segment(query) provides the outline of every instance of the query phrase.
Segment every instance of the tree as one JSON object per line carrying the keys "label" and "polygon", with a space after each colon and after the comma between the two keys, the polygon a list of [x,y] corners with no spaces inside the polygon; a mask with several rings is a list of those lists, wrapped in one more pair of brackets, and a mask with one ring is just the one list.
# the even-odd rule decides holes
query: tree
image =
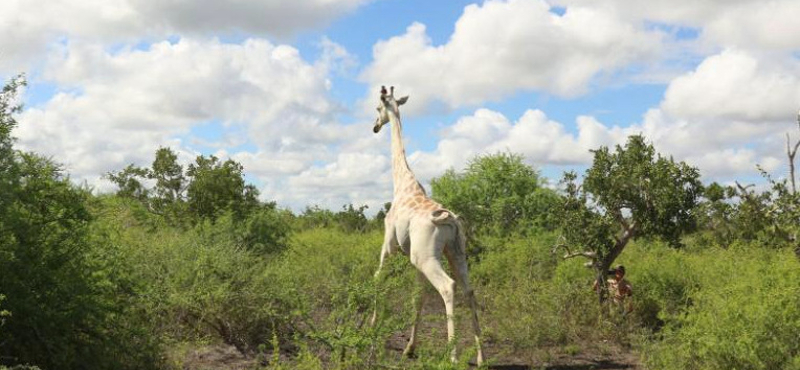
{"label": "tree", "polygon": [[[658,155],[652,145],[646,143],[643,136],[630,136],[624,147],[618,145],[613,153],[606,147],[592,151],[594,155],[593,164],[586,172],[581,186],[577,182],[577,175],[573,172],[565,174],[564,180],[566,195],[563,206],[558,208],[563,243],[558,246],[567,249],[564,258],[583,257],[590,259],[588,266],[594,269],[599,287],[605,287],[607,271],[629,242],[634,239],[654,237],[661,238],[676,247],[680,245],[680,235],[695,228],[694,210],[702,190],[698,170],[684,163]],[[605,301],[606,289],[599,289],[598,297],[601,302]]]}
{"label": "tree", "polygon": [[230,159],[223,162],[213,155],[209,157],[198,156],[194,164],[190,164],[185,175],[191,179],[187,188],[187,200],[189,213],[200,219],[214,219],[224,211],[231,211],[236,218],[242,219],[258,206],[258,190],[254,185],[244,183],[243,165]]}
{"label": "tree", "polygon": [[55,369],[103,369],[156,368],[159,362],[142,323],[130,319],[132,309],[125,303],[127,292],[114,262],[103,258],[101,238],[91,232],[93,218],[87,204],[91,196],[90,191],[74,186],[57,163],[36,154],[14,150],[11,132],[17,123],[12,115],[21,109],[15,101],[17,90],[25,81],[20,78],[8,83],[0,94],[0,296],[2,301],[0,337],[0,367],[22,363]]}
{"label": "tree", "polygon": [[698,226],[698,230],[704,232],[700,235],[710,237],[712,242],[724,247],[726,247],[733,243],[745,230],[734,226],[737,215],[738,206],[733,200],[737,192],[736,188],[729,186],[724,186],[718,183],[714,182],[704,187],[702,198],[699,201],[696,211]]}
{"label": "tree", "polygon": [[123,170],[115,173],[113,172],[107,174],[107,178],[118,186],[117,195],[138,200],[144,203],[147,203],[151,192],[145,186],[141,180],[147,178],[149,174],[147,169],[140,168],[130,164]]}
{"label": "tree", "polygon": [[[364,233],[376,227],[383,228],[383,219],[378,224],[374,218],[371,222],[364,213],[368,208],[367,204],[356,207],[352,204],[342,205],[342,211],[336,212],[322,208],[317,205],[311,206],[307,206],[304,210],[297,218],[297,225],[300,229],[313,228],[323,228],[336,227],[340,230],[347,233]],[[379,212],[379,217],[384,217],[390,203],[386,203],[383,210]],[[380,215],[383,211],[383,216]]]}
{"label": "tree", "polygon": [[11,197],[11,187],[14,186],[15,180],[12,174],[17,171],[17,163],[13,146],[14,140],[10,133],[16,125],[13,115],[21,111],[22,107],[16,101],[16,93],[18,89],[26,85],[26,81],[21,74],[5,85],[0,93],[0,172],[9,176],[0,179],[0,208],[15,200]]}
{"label": "tree", "polygon": [[299,224],[302,229],[313,228],[326,228],[335,224],[335,214],[331,210],[322,208],[317,205],[312,206],[307,206],[304,210],[298,217]]}
{"label": "tree", "polygon": [[[214,156],[197,156],[195,162],[189,165],[186,171],[177,161],[177,154],[169,148],[159,148],[155,154],[155,158],[150,168],[141,168],[131,164],[121,171],[108,173],[107,177],[119,187],[116,195],[136,199],[143,203],[150,212],[164,217],[174,224],[188,223],[193,224],[205,220],[213,221],[227,212],[231,212],[236,220],[240,221],[259,208],[258,191],[254,185],[245,183],[242,165],[231,159],[223,161]],[[145,186],[148,181],[153,183],[152,187]]]}
{"label": "tree", "polygon": [[383,206],[376,214],[372,221],[375,229],[381,230],[384,226],[386,216],[391,208],[392,202],[385,202]]}
{"label": "tree", "polygon": [[543,187],[544,181],[536,170],[524,163],[521,155],[510,153],[499,153],[491,155],[479,156],[471,159],[463,173],[458,173],[451,168],[440,177],[431,180],[433,197],[447,207],[466,219],[472,231],[490,232],[500,235],[506,235],[526,229],[531,226],[548,228],[552,226],[549,216],[551,208],[557,204],[558,195],[553,191]]}
{"label": "tree", "polygon": [[[185,207],[185,194],[188,181],[183,174],[183,168],[177,163],[177,154],[170,149],[162,147],[157,150],[151,168],[143,168],[130,164],[121,171],[108,173],[106,177],[118,186],[117,195],[138,200],[152,213],[165,217],[173,221],[179,220],[183,215]],[[154,183],[151,189],[146,186],[146,182]]]}
{"label": "tree", "polygon": [[[796,193],[795,165],[795,159],[797,152],[800,147],[800,140],[796,141],[794,145],[791,144],[790,137],[789,133],[786,133],[786,149],[788,160],[790,180],[791,182],[791,189],[792,193]],[[798,124],[798,128],[800,128],[800,113],[798,113],[797,120]]]}
{"label": "tree", "polygon": [[752,185],[743,186],[737,182],[735,195],[739,200],[732,222],[738,238],[750,241],[758,241],[765,245],[775,247],[794,246],[800,257],[800,245],[799,241],[800,227],[800,193],[793,191],[787,179],[775,180],[765,171],[759,167],[762,175],[770,185],[770,189],[760,192],[751,189]]}
{"label": "tree", "polygon": [[368,206],[366,205],[362,205],[358,207],[354,207],[352,203],[347,205],[343,205],[342,210],[334,215],[335,218],[339,226],[343,231],[351,233],[356,232],[363,233],[369,230],[369,221],[364,213]]}
{"label": "tree", "polygon": [[162,214],[169,211],[176,212],[181,212],[178,205],[183,203],[187,186],[188,186],[186,178],[183,173],[183,167],[177,162],[178,156],[171,149],[161,147],[156,152],[155,159],[152,164],[152,167],[147,174],[147,177],[155,181],[152,197],[153,199],[152,204],[153,208]]}

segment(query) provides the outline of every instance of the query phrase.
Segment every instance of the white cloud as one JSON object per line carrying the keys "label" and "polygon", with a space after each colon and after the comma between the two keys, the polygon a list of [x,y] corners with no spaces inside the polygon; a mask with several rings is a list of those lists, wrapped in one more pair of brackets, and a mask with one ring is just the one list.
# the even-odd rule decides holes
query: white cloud
{"label": "white cloud", "polygon": [[716,17],[727,8],[746,4],[763,3],[763,0],[706,0],[702,1],[690,0],[654,0],[643,2],[624,0],[606,0],[600,3],[593,0],[547,0],[552,4],[560,6],[597,6],[614,12],[626,19],[634,21],[647,20],[678,24],[686,26],[696,26],[707,20]]}
{"label": "white cloud", "polygon": [[98,46],[78,43],[68,44],[60,55],[52,61],[43,75],[64,89],[46,103],[28,109],[19,116],[20,125],[15,132],[21,147],[54,157],[65,165],[74,178],[95,183],[100,174],[120,169],[129,163],[148,164],[158,146],[169,146],[187,153],[196,153],[189,144],[177,138],[191,136],[191,130],[211,122],[218,122],[228,128],[237,127],[257,149],[254,153],[232,154],[247,164],[247,172],[256,176],[299,173],[315,160],[330,154],[330,146],[350,136],[353,129],[336,122],[335,114],[341,108],[329,98],[328,62],[309,63],[302,59],[295,48],[258,39],[250,39],[240,44],[227,44],[214,40],[181,39],[178,43],[160,42],[144,50],[127,50],[111,53]]}
{"label": "white cloud", "polygon": [[428,181],[433,177],[438,176],[447,168],[453,168],[459,171],[463,169],[469,160],[476,156],[508,151],[524,155],[527,162],[535,166],[588,164],[591,160],[590,149],[595,149],[601,145],[611,145],[623,142],[629,131],[616,127],[607,127],[591,117],[579,117],[577,124],[577,132],[573,134],[568,131],[564,124],[549,119],[544,112],[537,110],[528,110],[516,122],[512,122],[501,113],[485,109],[477,109],[473,115],[460,118],[455,124],[443,130],[437,148],[431,152],[414,152],[409,157],[410,165],[421,180]]}
{"label": "white cloud", "polygon": [[634,64],[650,60],[659,54],[662,34],[623,22],[611,13],[598,8],[570,7],[562,17],[551,12],[547,4],[539,0],[519,0],[501,1],[491,0],[479,5],[468,5],[455,26],[455,30],[446,44],[438,46],[432,44],[424,25],[417,23],[410,25],[405,34],[376,43],[373,52],[374,62],[364,71],[362,78],[373,86],[369,91],[375,91],[376,86],[393,84],[400,86],[424,107],[433,100],[441,101],[452,107],[477,105],[487,100],[499,99],[520,90],[541,90],[561,96],[576,96],[585,92],[597,74],[610,74]]}
{"label": "white cloud", "polygon": [[383,153],[371,153],[346,152],[338,154],[335,159],[323,165],[309,168],[298,174],[288,178],[286,184],[292,191],[291,198],[296,207],[306,205],[316,205],[337,210],[342,204],[355,203],[359,205],[365,204],[376,211],[382,204],[391,199],[392,190],[391,175],[391,162],[389,156]]}
{"label": "white cloud", "polygon": [[307,28],[319,27],[336,17],[353,10],[368,0],[315,0],[293,1],[268,0],[242,1],[196,0],[192,1],[174,0],[128,0],[129,6],[135,10],[141,21],[148,22],[150,27],[164,29],[168,32],[189,33],[216,31],[239,31],[258,34],[271,34],[283,37]]}
{"label": "white cloud", "polygon": [[322,188],[335,188],[345,186],[368,187],[374,186],[378,181],[376,174],[384,173],[391,166],[389,160],[386,156],[366,153],[343,153],[338,155],[336,161],[331,162],[322,167],[310,168],[289,179],[289,183],[294,187],[303,187],[310,186],[315,189]]}
{"label": "white cloud", "polygon": [[705,25],[703,36],[707,41],[729,47],[768,50],[790,50],[800,48],[800,40],[797,36],[800,32],[800,23],[797,18],[800,14],[800,2],[793,0],[772,0],[768,1],[751,1],[738,6],[726,8],[716,17]]}
{"label": "white cloud", "polygon": [[769,171],[779,168],[782,162],[775,157],[782,154],[782,144],[780,139],[784,133],[793,127],[787,122],[774,122],[756,123],[732,120],[723,122],[714,118],[694,118],[688,119],[676,118],[655,107],[645,114],[642,123],[626,128],[628,134],[641,133],[655,144],[656,150],[665,155],[674,156],[676,160],[686,161],[690,165],[697,166],[705,178],[717,180],[728,180],[742,176],[757,176],[756,165],[761,165]]}
{"label": "white cloud", "polygon": [[713,179],[718,178],[730,179],[734,176],[753,175],[757,173],[755,165],[759,165],[765,170],[769,172],[775,171],[783,164],[781,159],[767,155],[761,155],[754,150],[745,148],[738,149],[721,149],[713,151],[709,151],[700,155],[688,158],[691,163],[704,170],[702,174],[705,178],[709,178]]}
{"label": "white cloud", "polygon": [[528,163],[537,167],[589,166],[592,158],[590,150],[605,146],[624,144],[630,135],[642,134],[653,144],[658,152],[697,167],[706,180],[728,180],[742,176],[757,176],[756,166],[760,165],[767,171],[779,171],[785,164],[785,158],[781,158],[784,143],[781,141],[785,132],[794,128],[788,121],[756,124],[744,121],[720,122],[714,119],[696,118],[677,118],[654,107],[644,115],[641,123],[625,127],[607,125],[590,116],[578,116],[574,132],[561,122],[551,120],[540,110],[528,110],[514,123],[501,113],[480,108],[471,115],[460,118],[453,125],[443,129],[436,149],[428,152],[418,151],[410,154],[409,161],[412,169],[424,183],[439,175],[447,168],[463,169],[468,161],[476,156],[508,151],[524,155]]}
{"label": "white cloud", "polygon": [[668,87],[659,108],[652,109],[643,117],[642,130],[666,151],[699,166],[705,176],[722,179],[757,175],[756,165],[761,165],[766,171],[780,171],[786,164],[783,139],[786,132],[795,133],[797,107],[800,102],[800,62],[781,53],[746,51],[738,49],[728,49],[706,58],[696,69],[674,79]]}
{"label": "white cloud", "polygon": [[645,21],[700,29],[700,42],[719,47],[733,47],[764,50],[790,50],[800,47],[800,38],[795,36],[800,33],[800,23],[796,20],[800,11],[800,2],[793,0],[658,0],[643,1],[607,0],[600,3],[593,0],[549,0],[552,4],[569,7],[576,6],[586,6],[601,7],[631,22],[641,22]]}
{"label": "white cloud", "polygon": [[719,54],[710,56],[699,65],[696,70],[674,79],[667,90],[662,105],[665,111],[677,117],[686,118],[729,120],[742,120],[757,123],[764,121],[784,121],[793,118],[800,98],[800,62],[791,58],[786,59],[761,57],[738,50],[726,50]]}
{"label": "white cloud", "polygon": [[315,0],[293,1],[267,0],[244,1],[232,0],[45,0],[34,1],[23,0],[5,0],[0,3],[0,36],[0,49],[3,53],[0,63],[0,73],[14,73],[27,69],[41,57],[48,46],[64,38],[94,42],[117,43],[136,42],[142,40],[159,40],[172,35],[197,36],[206,36],[214,34],[244,34],[265,36],[286,37],[307,29],[321,27],[333,19],[353,10],[369,0]]}

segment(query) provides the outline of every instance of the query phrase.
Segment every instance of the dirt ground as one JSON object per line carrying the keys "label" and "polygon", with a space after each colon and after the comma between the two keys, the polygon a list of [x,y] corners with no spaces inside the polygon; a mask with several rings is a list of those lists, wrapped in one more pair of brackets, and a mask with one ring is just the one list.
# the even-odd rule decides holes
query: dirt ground
{"label": "dirt ground", "polygon": [[[642,369],[637,354],[623,351],[605,351],[601,353],[597,351],[586,351],[582,349],[580,353],[574,354],[564,353],[558,349],[540,350],[548,360],[536,359],[543,356],[542,354],[501,354],[488,342],[485,349],[485,355],[490,364],[489,369],[502,370],[537,370],[541,369],[554,370],[600,370],[623,369],[638,370]],[[182,361],[184,370],[244,370],[258,368],[257,359],[244,357],[233,346],[217,345],[212,345],[188,351]],[[391,349],[402,352],[402,348],[395,348],[389,343]]]}
{"label": "dirt ground", "polygon": [[[534,352],[509,350],[510,345],[485,338],[483,343],[484,357],[490,369],[505,370],[638,370],[644,369],[639,360],[639,355],[630,349],[607,343],[588,343],[576,346],[545,348],[539,348]],[[247,370],[259,367],[258,360],[241,355],[234,347],[223,345],[212,345],[185,351],[184,357],[180,361],[184,370]],[[427,299],[423,311],[423,318],[418,332],[421,337],[417,340],[444,345],[446,341],[444,335],[445,330],[444,307],[438,299]],[[393,336],[386,344],[386,348],[395,352],[399,360],[408,339],[408,330]],[[471,329],[467,320],[462,318],[456,330],[471,336]],[[472,345],[469,340],[461,339],[458,349],[462,350]]]}

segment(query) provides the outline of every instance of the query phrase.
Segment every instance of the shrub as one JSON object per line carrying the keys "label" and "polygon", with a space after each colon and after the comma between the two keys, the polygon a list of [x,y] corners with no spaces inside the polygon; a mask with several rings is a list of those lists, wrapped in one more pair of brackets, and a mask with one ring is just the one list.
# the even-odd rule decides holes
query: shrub
{"label": "shrub", "polygon": [[269,249],[256,250],[246,243],[246,229],[235,228],[230,215],[220,217],[217,222],[205,221],[187,231],[171,227],[149,228],[137,223],[139,203],[121,198],[110,197],[104,200],[102,220],[120,249],[120,258],[131,266],[132,280],[136,282],[137,297],[134,306],[139,307],[152,323],[155,332],[173,340],[193,340],[201,338],[212,338],[232,345],[244,353],[253,354],[276,333],[283,339],[290,334],[286,329],[286,322],[291,305],[283,301],[286,295],[266,271],[268,256],[263,253]]}
{"label": "shrub", "polygon": [[139,323],[126,320],[131,312],[125,301],[125,275],[108,255],[104,238],[95,236],[92,231],[92,218],[86,205],[90,196],[87,191],[75,188],[53,163],[36,155],[19,153],[15,175],[20,177],[11,180],[15,185],[10,189],[16,201],[0,205],[0,256],[0,284],[6,297],[4,306],[11,314],[0,332],[0,357],[5,361],[34,364],[41,367],[66,369],[87,366],[94,368],[145,368],[155,366],[158,362],[144,327]]}
{"label": "shrub", "polygon": [[797,284],[800,275],[793,257],[788,249],[779,255],[759,250],[735,248],[732,250],[714,250],[692,257],[689,268],[698,271],[695,276],[700,289],[691,289],[688,295],[691,303],[683,314],[675,315],[665,328],[662,341],[655,342],[646,350],[648,366],[655,369],[685,368],[690,369],[800,369],[800,343],[796,334],[800,331],[800,288]]}
{"label": "shrub", "polygon": [[[390,257],[384,266],[387,271],[387,277],[376,284],[373,275],[378,264],[379,248],[382,237],[378,232],[363,234],[348,234],[334,228],[304,230],[292,236],[289,249],[280,257],[270,263],[269,274],[294,299],[292,303],[291,324],[295,331],[294,347],[301,348],[301,355],[293,365],[300,366],[309,364],[309,356],[343,368],[372,368],[377,361],[384,361],[388,354],[384,345],[389,336],[402,330],[410,324],[412,317],[411,299],[414,289],[414,271],[407,259],[397,256]],[[374,328],[368,324],[376,302],[379,312],[377,324]],[[277,369],[283,364],[273,364]]]}

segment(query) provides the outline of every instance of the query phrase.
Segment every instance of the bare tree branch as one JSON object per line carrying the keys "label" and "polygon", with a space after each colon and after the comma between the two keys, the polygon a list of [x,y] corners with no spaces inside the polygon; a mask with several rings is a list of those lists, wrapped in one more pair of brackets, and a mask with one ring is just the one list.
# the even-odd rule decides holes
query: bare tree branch
{"label": "bare tree branch", "polygon": [[737,187],[746,198],[751,199],[751,194],[746,190],[749,188],[755,186],[752,184],[750,184],[746,186],[742,186],[738,181],[735,181],[735,183]]}
{"label": "bare tree branch", "polygon": [[551,253],[555,254],[559,248],[563,248],[567,251],[562,257],[564,259],[568,259],[576,257],[584,257],[589,259],[596,260],[597,258],[597,253],[590,251],[582,251],[572,252],[567,244],[563,243],[559,243],[554,246]]}
{"label": "bare tree branch", "polygon": [[[795,162],[795,156],[800,145],[800,139],[796,142],[792,150],[790,142],[790,137],[789,133],[786,133],[786,138],[787,140],[786,144],[787,154],[789,161],[789,168],[792,191],[793,194],[796,193],[795,167],[794,160]],[[798,122],[800,125],[800,116]]]}

